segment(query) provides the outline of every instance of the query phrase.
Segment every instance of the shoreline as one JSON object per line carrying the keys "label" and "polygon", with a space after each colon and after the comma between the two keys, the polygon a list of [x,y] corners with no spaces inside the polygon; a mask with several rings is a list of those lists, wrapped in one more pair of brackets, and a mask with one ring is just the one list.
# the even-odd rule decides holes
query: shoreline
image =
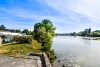
{"label": "shoreline", "polygon": [[82,39],[93,40],[100,40],[100,37],[82,37]]}

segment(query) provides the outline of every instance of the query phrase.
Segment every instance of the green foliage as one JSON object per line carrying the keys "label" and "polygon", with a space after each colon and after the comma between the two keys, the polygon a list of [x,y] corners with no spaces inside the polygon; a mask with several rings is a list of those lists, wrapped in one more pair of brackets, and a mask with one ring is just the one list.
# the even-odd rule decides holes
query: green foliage
{"label": "green foliage", "polygon": [[28,54],[29,52],[33,52],[34,51],[32,47],[27,44],[23,45],[25,44],[18,44],[16,45],[10,46],[7,53],[6,54],[13,56],[18,56]]}
{"label": "green foliage", "polygon": [[20,29],[15,29],[17,30],[13,30],[14,32],[19,33],[21,32]]}
{"label": "green foliage", "polygon": [[100,37],[100,32],[95,31],[91,33],[90,32],[90,36],[95,37]]}
{"label": "green foliage", "polygon": [[33,37],[31,36],[15,36],[13,40],[17,42],[18,43],[23,44],[24,43],[31,44],[32,42]]}
{"label": "green foliage", "polygon": [[29,29],[25,29],[22,31],[19,29],[5,29],[7,28],[3,25],[0,25],[0,30],[13,32],[18,33],[24,33],[28,35],[34,35],[34,32],[32,31],[27,30]]}
{"label": "green foliage", "polygon": [[28,36],[29,32],[28,29],[25,29],[21,32],[27,34]]}
{"label": "green foliage", "polygon": [[42,44],[42,46],[41,51],[48,52],[51,48],[51,44]]}
{"label": "green foliage", "polygon": [[56,58],[55,51],[53,50],[51,50],[46,53],[48,57],[49,58],[51,63],[53,63]]}
{"label": "green foliage", "polygon": [[29,54],[30,53],[35,52],[33,53],[38,53],[42,51],[40,51],[41,47],[41,43],[40,43],[37,41],[33,39],[32,40],[32,44],[25,44],[27,43],[23,44],[20,44],[16,43],[6,44],[2,46],[0,46],[0,55],[5,55],[10,56],[17,57],[20,56],[18,57],[22,56],[25,56]]}
{"label": "green foliage", "polygon": [[92,32],[96,32],[100,33],[100,30],[96,30]]}
{"label": "green foliage", "polygon": [[34,37],[34,32],[33,31],[29,31],[28,35],[33,35]]}
{"label": "green foliage", "polygon": [[[56,32],[54,32],[56,28],[55,28],[50,20],[44,19],[43,21],[35,24],[34,27],[34,32],[36,37],[35,37],[36,39],[38,35],[39,37],[39,33],[41,33],[45,34],[47,32],[49,32],[53,37],[55,33]],[[43,32],[44,32],[45,33],[43,33]]]}
{"label": "green foliage", "polygon": [[1,52],[0,53],[0,55],[5,55],[9,56],[18,57],[23,56],[21,55],[25,56],[32,52],[39,52],[36,48],[35,50],[32,46],[34,45],[26,44],[14,44],[10,45],[12,44],[8,45],[8,44],[5,46],[0,46],[0,51],[3,51]]}
{"label": "green foliage", "polygon": [[28,35],[34,35],[34,32],[32,31],[27,30],[29,29],[25,29],[20,33],[24,33]]}
{"label": "green foliage", "polygon": [[5,30],[7,28],[3,25],[0,25],[0,30]]}
{"label": "green foliage", "polygon": [[31,44],[34,50],[35,49],[37,51],[41,51],[42,45],[41,47],[41,43],[40,43],[36,40],[33,39],[32,42],[32,44]]}
{"label": "green foliage", "polygon": [[83,31],[78,33],[79,36],[87,36],[96,37],[100,37],[100,30],[96,30],[92,32],[91,33],[91,28],[87,29],[86,29]]}
{"label": "green foliage", "polygon": [[42,43],[42,46],[45,48],[42,50],[47,50],[46,47],[49,49],[52,47],[50,46],[52,42],[53,36],[54,38],[55,30],[57,28],[55,28],[50,20],[44,19],[44,20],[40,22],[35,24],[34,29],[34,37],[37,41]]}
{"label": "green foliage", "polygon": [[83,36],[89,36],[91,32],[91,28],[87,29],[86,29],[83,31],[78,33],[78,35]]}
{"label": "green foliage", "polygon": [[75,32],[71,33],[71,36],[77,36],[77,34],[78,33]]}

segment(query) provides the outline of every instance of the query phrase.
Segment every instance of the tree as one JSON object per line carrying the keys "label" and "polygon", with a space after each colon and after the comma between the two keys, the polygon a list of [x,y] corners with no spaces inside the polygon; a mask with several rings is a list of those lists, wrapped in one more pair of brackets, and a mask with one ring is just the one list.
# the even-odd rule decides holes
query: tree
{"label": "tree", "polygon": [[35,24],[34,29],[34,35],[35,33],[34,38],[38,41],[44,43],[45,41],[48,45],[47,41],[48,42],[52,41],[52,39],[55,33],[55,29],[57,28],[55,28],[50,20],[44,19],[44,20],[40,22]]}
{"label": "tree", "polygon": [[91,32],[91,28],[87,29],[89,30],[89,35]]}
{"label": "tree", "polygon": [[54,61],[55,57],[54,53],[55,54],[56,53],[52,50],[51,49],[52,40],[55,34],[55,29],[56,29],[53,25],[51,21],[47,19],[45,19],[40,22],[35,24],[34,27],[34,37],[37,41],[41,43],[42,48],[41,49],[42,51],[47,53],[48,56],[51,63]]}
{"label": "tree", "polygon": [[84,34],[84,36],[89,36],[89,35],[91,32],[91,28],[87,29],[85,29]]}
{"label": "tree", "polygon": [[[44,19],[44,20],[40,22],[35,24],[34,29],[34,34],[35,34],[34,38],[39,41],[41,39],[37,38],[40,37],[40,33],[42,35],[49,34],[53,37],[55,33],[55,29],[57,28],[55,28],[50,20]],[[43,38],[43,37],[42,36],[42,38]]]}
{"label": "tree", "polygon": [[33,31],[29,31],[28,35],[34,35],[34,32]]}
{"label": "tree", "polygon": [[15,31],[16,33],[20,33],[21,32],[20,29],[16,29]]}
{"label": "tree", "polygon": [[29,32],[28,29],[25,29],[21,32],[27,34],[28,36]]}
{"label": "tree", "polygon": [[77,33],[75,32],[69,34],[72,36],[77,36]]}
{"label": "tree", "polygon": [[97,32],[100,33],[100,30],[96,30],[93,32]]}
{"label": "tree", "polygon": [[85,29],[85,30],[78,33],[78,35],[83,36],[89,36],[91,32],[91,28],[87,29]]}
{"label": "tree", "polygon": [[90,36],[95,37],[100,37],[100,31],[98,30],[92,32],[91,31]]}
{"label": "tree", "polygon": [[46,19],[45,19],[40,22],[35,24],[34,29],[34,37],[37,41],[42,43],[43,49],[41,50],[46,51],[50,50],[53,37],[54,37],[55,31],[56,28],[55,28],[50,20]]}
{"label": "tree", "polygon": [[3,25],[0,25],[0,30],[5,30],[7,28]]}

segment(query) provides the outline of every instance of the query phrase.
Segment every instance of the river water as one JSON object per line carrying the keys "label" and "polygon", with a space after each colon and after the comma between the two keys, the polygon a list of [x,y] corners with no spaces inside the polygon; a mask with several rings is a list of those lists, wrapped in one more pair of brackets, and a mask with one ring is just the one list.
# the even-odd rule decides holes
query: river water
{"label": "river water", "polygon": [[57,67],[100,67],[100,40],[90,40],[82,39],[82,37],[78,37],[66,36],[59,36],[55,37],[53,41],[53,46],[51,47],[55,50],[57,58],[58,59],[54,62],[54,66]]}

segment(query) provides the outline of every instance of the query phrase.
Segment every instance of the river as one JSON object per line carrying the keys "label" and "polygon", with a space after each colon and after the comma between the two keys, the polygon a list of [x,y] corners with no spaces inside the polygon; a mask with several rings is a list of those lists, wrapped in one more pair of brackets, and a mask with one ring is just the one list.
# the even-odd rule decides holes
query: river
{"label": "river", "polygon": [[82,39],[82,37],[78,37],[77,35],[77,37],[69,36],[59,36],[55,37],[53,41],[53,46],[51,47],[55,50],[57,58],[58,59],[54,62],[54,66],[57,67],[100,67],[100,40],[90,40]]}

